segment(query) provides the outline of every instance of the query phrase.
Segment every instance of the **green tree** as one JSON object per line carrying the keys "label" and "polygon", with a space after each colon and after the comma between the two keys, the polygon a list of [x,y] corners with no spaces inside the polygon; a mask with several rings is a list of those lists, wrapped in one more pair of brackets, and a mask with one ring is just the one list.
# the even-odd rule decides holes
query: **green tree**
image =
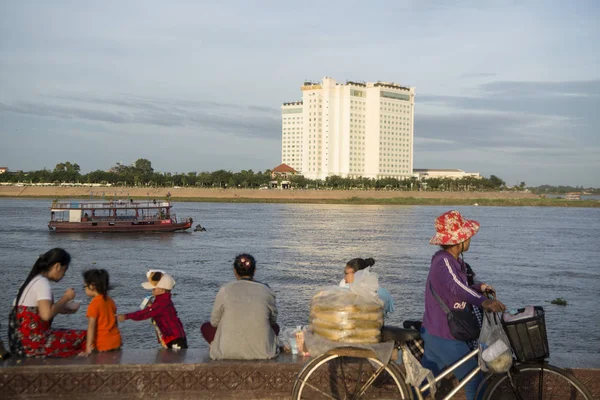
{"label": "green tree", "polygon": [[202,172],[197,175],[196,184],[197,185],[203,187],[211,186],[212,184],[211,174],[208,172]]}
{"label": "green tree", "polygon": [[519,186],[520,190],[525,190],[526,186],[526,183],[523,181],[522,181]]}
{"label": "green tree", "polygon": [[151,161],[150,161],[146,159],[142,158],[135,161],[134,166],[135,169],[144,174],[150,174],[154,172],[153,168],[152,167]]}
{"label": "green tree", "polygon": [[306,188],[311,182],[310,180],[301,175],[292,175],[289,179],[291,186],[295,188]]}
{"label": "green tree", "polygon": [[488,180],[490,184],[491,187],[495,189],[499,189],[505,186],[505,182],[501,179],[498,177],[492,174]]}
{"label": "green tree", "polygon": [[[211,175],[211,185],[214,186],[222,187],[226,187],[227,184],[230,184],[233,177],[233,173],[230,171],[226,171],[221,169],[221,170],[214,171]],[[233,183],[235,184],[235,180]]]}

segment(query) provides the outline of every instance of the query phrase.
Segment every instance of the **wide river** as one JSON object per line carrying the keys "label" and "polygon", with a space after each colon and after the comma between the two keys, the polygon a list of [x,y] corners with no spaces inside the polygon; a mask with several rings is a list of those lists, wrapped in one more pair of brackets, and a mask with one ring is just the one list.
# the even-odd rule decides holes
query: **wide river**
{"label": "wide river", "polygon": [[[141,286],[147,269],[156,268],[168,270],[176,280],[174,302],[185,327],[190,347],[207,348],[199,333],[200,324],[209,318],[216,292],[221,285],[233,279],[232,260],[240,252],[250,252],[258,261],[256,278],[269,284],[277,294],[280,326],[307,325],[310,299],[319,288],[339,283],[345,262],[353,257],[376,258],[374,270],[380,274],[380,284],[391,291],[397,309],[385,323],[392,325],[422,316],[424,287],[431,256],[436,248],[427,243],[434,232],[434,218],[450,208],[427,206],[388,206],[207,203],[176,203],[175,211],[179,217],[190,217],[207,228],[207,232],[184,232],[163,234],[55,234],[47,229],[50,200],[0,199],[0,312],[1,338],[6,341],[7,316],[15,295],[38,255],[54,247],[63,247],[71,253],[73,261],[64,279],[54,285],[54,296],[59,299],[66,287],[74,287],[83,305],[77,314],[55,318],[54,327],[86,328],[85,310],[89,301],[83,292],[81,272],[89,268],[106,268],[109,272],[113,288],[111,294],[120,312],[136,311],[147,292]],[[480,280],[494,284],[500,298],[510,309],[532,304],[545,307],[551,354],[582,361],[585,366],[600,366],[600,208],[474,207],[457,207],[466,217],[480,221],[481,227],[464,259],[473,266]],[[155,348],[157,344],[150,322],[125,321],[120,326],[125,348]],[[551,305],[550,301],[558,297],[566,298],[568,306]]]}

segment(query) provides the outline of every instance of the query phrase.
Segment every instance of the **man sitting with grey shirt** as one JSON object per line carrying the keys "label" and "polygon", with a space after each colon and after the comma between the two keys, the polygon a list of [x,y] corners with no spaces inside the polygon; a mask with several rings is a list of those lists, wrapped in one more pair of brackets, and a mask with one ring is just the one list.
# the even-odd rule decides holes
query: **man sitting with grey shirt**
{"label": "man sitting with grey shirt", "polygon": [[210,345],[210,357],[215,360],[230,359],[268,359],[277,356],[278,352],[276,336],[279,332],[279,327],[276,323],[278,313],[275,295],[268,285],[253,280],[257,264],[253,256],[246,254],[239,254],[234,261],[234,274],[237,280],[223,285],[217,293],[210,321],[205,323],[201,327],[201,333]]}

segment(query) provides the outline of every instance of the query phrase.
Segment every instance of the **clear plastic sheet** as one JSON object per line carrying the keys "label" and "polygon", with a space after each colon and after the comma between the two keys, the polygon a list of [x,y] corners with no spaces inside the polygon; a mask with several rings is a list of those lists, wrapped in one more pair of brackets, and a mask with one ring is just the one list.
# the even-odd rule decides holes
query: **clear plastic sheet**
{"label": "clear plastic sheet", "polygon": [[419,387],[426,378],[430,386],[430,392],[431,398],[435,398],[435,393],[437,389],[434,376],[431,370],[424,368],[421,364],[408,349],[406,346],[402,346],[402,358],[406,373],[406,383],[415,387]]}
{"label": "clear plastic sheet", "polygon": [[288,327],[282,328],[277,338],[278,342],[278,347],[282,348],[284,353],[291,353],[295,355],[298,354],[304,356],[309,356],[308,352],[306,351],[306,347],[304,343],[304,336],[306,332],[307,328],[302,326],[298,326],[293,328]]}
{"label": "clear plastic sheet", "polygon": [[380,332],[383,325],[383,303],[377,295],[378,283],[378,275],[367,270],[363,270],[358,276],[354,283],[348,288],[344,288],[333,286],[322,289],[311,300],[309,323],[312,332],[328,340],[352,344],[362,343],[369,344],[379,343],[381,337]]}
{"label": "clear plastic sheet", "polygon": [[394,343],[393,341],[374,343],[370,344],[364,343],[344,343],[328,340],[308,330],[306,331],[304,336],[306,348],[312,357],[316,357],[327,352],[335,348],[346,347],[350,347],[373,350],[376,354],[376,358],[383,363],[386,364],[390,361],[394,347]]}

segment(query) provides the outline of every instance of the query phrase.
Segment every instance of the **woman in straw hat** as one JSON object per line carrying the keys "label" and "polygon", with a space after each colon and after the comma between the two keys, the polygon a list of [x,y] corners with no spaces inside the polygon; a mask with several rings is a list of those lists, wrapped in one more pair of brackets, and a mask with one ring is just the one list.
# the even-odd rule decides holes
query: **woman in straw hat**
{"label": "woman in straw hat", "polygon": [[[436,218],[435,223],[436,232],[429,243],[442,247],[433,255],[425,292],[425,310],[421,332],[425,345],[425,353],[422,362],[423,366],[432,370],[436,374],[446,367],[458,361],[471,351],[466,341],[477,337],[465,338],[471,332],[459,332],[449,327],[447,312],[462,313],[468,321],[473,314],[466,311],[478,307],[488,311],[498,312],[506,310],[501,301],[488,299],[483,292],[495,292],[491,286],[481,282],[470,281],[469,277],[470,269],[462,258],[463,253],[469,250],[471,239],[481,227],[477,221],[464,219],[458,211],[453,210],[445,213]],[[465,386],[467,400],[474,400],[478,386],[484,376],[480,373]],[[477,360],[472,358],[454,371],[455,376],[460,380],[477,366]]]}

